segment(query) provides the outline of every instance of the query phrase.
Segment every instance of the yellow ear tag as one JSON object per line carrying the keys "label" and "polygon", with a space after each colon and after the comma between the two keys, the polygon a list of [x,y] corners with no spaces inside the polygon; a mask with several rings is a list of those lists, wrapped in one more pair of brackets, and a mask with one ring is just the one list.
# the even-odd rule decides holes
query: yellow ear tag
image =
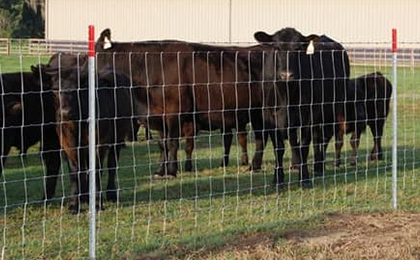
{"label": "yellow ear tag", "polygon": [[104,44],[103,48],[104,50],[108,49],[112,47],[110,40],[109,41],[108,37],[105,37],[104,40]]}
{"label": "yellow ear tag", "polygon": [[313,41],[312,39],[309,43],[308,48],[307,46],[306,54],[309,55],[313,55],[314,53],[314,48]]}

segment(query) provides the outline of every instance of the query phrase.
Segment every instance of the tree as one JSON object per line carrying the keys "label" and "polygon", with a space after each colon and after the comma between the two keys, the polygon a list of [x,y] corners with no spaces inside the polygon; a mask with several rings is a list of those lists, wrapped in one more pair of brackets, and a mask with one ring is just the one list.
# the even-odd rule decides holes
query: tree
{"label": "tree", "polygon": [[0,37],[26,38],[37,37],[39,38],[44,37],[45,25],[44,10],[45,0],[2,0],[0,3]]}

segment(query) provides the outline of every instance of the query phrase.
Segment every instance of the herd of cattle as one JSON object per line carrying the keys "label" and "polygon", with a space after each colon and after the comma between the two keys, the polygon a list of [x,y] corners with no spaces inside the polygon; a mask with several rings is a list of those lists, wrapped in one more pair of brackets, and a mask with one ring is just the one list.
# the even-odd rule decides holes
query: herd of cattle
{"label": "herd of cattle", "polygon": [[[254,132],[256,149],[250,168],[255,171],[261,169],[264,148],[269,137],[273,144],[276,161],[273,183],[280,189],[285,185],[283,167],[284,141],[288,139],[292,152],[292,163],[299,171],[301,187],[312,187],[307,163],[310,142],[312,141],[314,153],[314,174],[323,176],[327,146],[331,138],[335,136],[336,151],[335,166],[340,165],[340,154],[344,133],[352,133],[353,163],[357,161],[357,149],[361,133],[369,126],[374,138],[374,145],[370,159],[382,159],[381,140],[384,124],[388,114],[392,85],[379,71],[350,80],[350,67],[348,55],[343,46],[326,36],[311,35],[305,36],[293,28],[285,28],[271,35],[259,31],[253,36],[260,43],[251,47],[217,46],[175,41],[112,42],[109,28],[103,31],[96,43],[96,69],[97,145],[98,165],[102,167],[107,156],[108,180],[106,192],[107,200],[117,201],[117,188],[115,182],[115,172],[121,149],[127,139],[136,139],[139,123],[159,132],[160,166],[154,178],[176,176],[178,169],[177,153],[180,137],[185,137],[187,158],[185,170],[192,171],[191,155],[194,147],[194,138],[200,130],[218,130],[222,131],[224,152],[222,166],[228,165],[230,148],[232,141],[232,129],[236,129],[242,152],[241,163],[248,166],[246,126],[250,122]],[[60,151],[64,151],[68,162],[71,187],[70,212],[79,213],[80,202],[87,200],[88,185],[87,178],[88,156],[88,67],[87,56],[59,53],[52,56],[48,64],[31,66],[32,72],[1,74],[1,170],[13,145],[24,154],[29,147],[40,141],[40,151],[46,167],[45,186],[45,199],[53,198],[60,165]],[[102,188],[98,179],[98,192]],[[97,207],[102,207],[100,198]]]}

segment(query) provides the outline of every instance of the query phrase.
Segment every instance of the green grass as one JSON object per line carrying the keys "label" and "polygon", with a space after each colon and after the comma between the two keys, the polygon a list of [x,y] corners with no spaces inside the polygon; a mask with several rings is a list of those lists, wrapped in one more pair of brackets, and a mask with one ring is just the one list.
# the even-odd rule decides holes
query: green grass
{"label": "green grass", "polygon": [[43,54],[43,55],[30,56],[24,55],[9,55],[11,56],[4,55],[0,55],[0,73],[6,73],[22,71],[30,71],[30,66],[42,63],[47,63],[50,57],[50,55]]}
{"label": "green grass", "polygon": [[[179,154],[181,170],[176,180],[152,180],[153,172],[157,170],[158,148],[153,142],[128,143],[122,154],[118,172],[119,204],[105,202],[106,209],[97,215],[97,254],[99,259],[182,258],[203,249],[212,249],[254,232],[261,232],[274,237],[289,229],[308,229],[320,223],[325,212],[359,211],[363,212],[392,210],[391,203],[392,190],[391,177],[392,115],[389,115],[383,140],[384,160],[379,162],[371,162],[366,159],[372,147],[372,138],[369,131],[361,137],[359,153],[361,159],[357,166],[350,166],[351,152],[347,137],[342,156],[344,164],[338,169],[332,166],[333,144],[329,146],[326,178],[314,178],[314,189],[300,189],[297,184],[298,177],[295,172],[285,171],[291,184],[289,189],[279,192],[271,185],[274,164],[273,149],[270,143],[264,155],[263,171],[251,174],[246,167],[240,166],[240,152],[235,141],[231,151],[230,167],[220,168],[222,150],[220,133],[216,131],[211,133],[205,132],[198,136],[193,158],[196,171],[192,173],[183,172],[183,164],[185,157],[182,140]],[[87,205],[83,205],[83,212],[76,216],[68,214],[66,202],[69,195],[67,168],[64,163],[57,187],[55,199],[48,202],[41,200],[43,189],[42,179],[44,172],[36,147],[32,147],[25,159],[14,150],[9,157],[0,187],[0,219],[4,259],[79,259],[88,257],[88,218]],[[418,87],[420,69],[399,68],[398,75],[398,130],[398,196],[400,209],[420,212],[420,159],[420,125],[417,120],[420,107],[420,97]],[[37,58],[23,58],[23,66],[12,57],[0,57],[2,72],[29,68],[30,64],[39,62]],[[392,81],[391,68],[353,67],[354,76],[380,70]],[[252,135],[250,131],[248,150],[251,158],[255,149]],[[290,153],[286,145],[285,168],[289,169]],[[310,163],[314,162],[310,151]]]}

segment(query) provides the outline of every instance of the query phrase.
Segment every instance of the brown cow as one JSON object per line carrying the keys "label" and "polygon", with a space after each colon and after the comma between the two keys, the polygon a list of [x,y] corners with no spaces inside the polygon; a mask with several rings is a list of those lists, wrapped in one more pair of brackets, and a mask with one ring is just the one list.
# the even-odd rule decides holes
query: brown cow
{"label": "brown cow", "polygon": [[[78,66],[61,68],[44,67],[43,71],[51,77],[51,86],[53,90],[56,107],[57,132],[60,137],[60,143],[67,156],[69,162],[72,197],[69,208],[72,213],[79,213],[79,195],[82,200],[86,200],[88,189],[87,175],[88,161],[88,91],[87,62],[82,67]],[[135,102],[131,102],[133,98],[129,79],[121,74],[117,74],[110,70],[100,70],[97,75],[97,86],[96,95],[97,109],[96,113],[97,121],[96,133],[97,153],[97,166],[100,170],[103,166],[105,158],[108,153],[108,175],[107,198],[112,201],[117,201],[117,188],[115,184],[115,174],[121,148],[124,146],[126,137],[133,134],[132,119],[138,109]],[[97,195],[101,192],[100,174],[97,174]],[[102,209],[102,201],[100,197],[96,200],[98,209]]]}
{"label": "brown cow", "polygon": [[[106,29],[102,33],[96,44],[98,68],[113,67],[130,78],[140,100],[140,121],[145,122],[149,128],[158,130],[164,143],[162,147],[161,166],[157,174],[159,176],[176,175],[177,169],[177,153],[179,137],[183,134],[187,137],[187,144],[193,144],[188,138],[192,138],[201,129],[210,130],[221,129],[224,137],[224,145],[225,149],[223,165],[227,165],[227,158],[232,137],[231,129],[235,128],[242,135],[240,143],[246,148],[246,137],[245,127],[248,122],[252,121],[254,129],[261,129],[263,125],[262,107],[264,94],[260,84],[251,81],[250,67],[237,51],[233,49],[178,41],[154,41],[127,43],[111,42],[110,30]],[[262,135],[262,131],[256,131],[256,138]]]}

